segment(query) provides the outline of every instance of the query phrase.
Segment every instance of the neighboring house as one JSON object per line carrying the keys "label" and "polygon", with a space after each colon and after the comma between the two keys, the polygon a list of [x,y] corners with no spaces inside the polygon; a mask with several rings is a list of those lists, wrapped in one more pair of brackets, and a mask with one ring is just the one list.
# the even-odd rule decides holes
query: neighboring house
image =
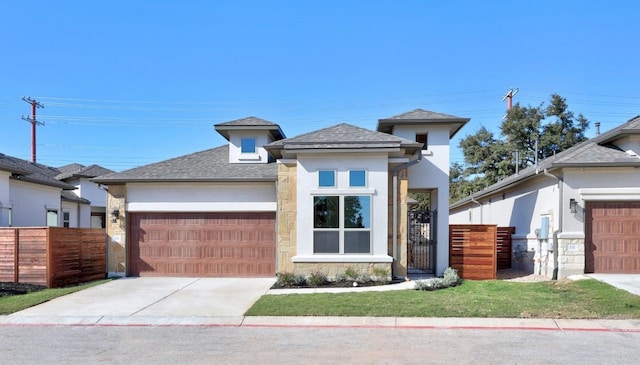
{"label": "neighboring house", "polygon": [[[108,253],[108,272],[112,275],[201,276],[272,276],[279,272],[311,273],[316,269],[331,277],[350,268],[371,274],[378,268],[400,278],[408,274],[407,215],[408,192],[428,192],[434,211],[448,212],[449,140],[469,119],[419,110],[379,121],[377,131],[342,124],[287,139],[278,124],[252,117],[215,125],[215,129],[229,141],[227,145],[93,179],[97,183],[108,185],[107,215]],[[431,248],[429,265],[423,271],[439,274],[448,266],[448,217],[443,213],[439,220],[430,221],[439,232]]]}
{"label": "neighboring house", "polygon": [[[57,180],[52,176],[57,172],[53,168],[2,154],[0,154],[0,227],[15,226],[63,226],[66,220],[72,218],[64,215],[62,207],[64,196],[74,199],[67,192],[76,188],[71,185]],[[73,204],[83,205],[89,203],[75,198]]]}
{"label": "neighboring house", "polygon": [[640,115],[616,128],[577,145],[524,170],[464,199],[452,204],[450,208],[450,223],[471,224],[495,224],[499,226],[512,226],[516,228],[513,244],[514,255],[517,260],[527,259],[535,273],[562,278],[575,274],[590,273],[640,273]]}
{"label": "neighboring house", "polygon": [[[102,187],[89,179],[113,173],[113,171],[97,165],[86,166],[76,163],[68,165],[56,168],[59,173],[54,177],[58,180],[74,186],[75,190],[63,193],[63,211],[70,214],[75,208],[77,216],[81,218],[77,223],[77,227],[106,228],[106,187]],[[76,204],[77,201],[87,201],[91,204]]]}
{"label": "neighboring house", "polygon": [[86,167],[78,164],[68,165],[60,168],[56,168],[0,154],[0,227],[13,226],[50,226],[91,228],[104,228],[106,205],[106,191],[88,179],[104,174],[113,173],[113,171],[94,165]]}

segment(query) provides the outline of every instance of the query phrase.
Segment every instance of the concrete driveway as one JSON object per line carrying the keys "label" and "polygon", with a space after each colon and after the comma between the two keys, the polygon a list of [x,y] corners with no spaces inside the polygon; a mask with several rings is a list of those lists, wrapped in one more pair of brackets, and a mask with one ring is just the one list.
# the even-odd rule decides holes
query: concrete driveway
{"label": "concrete driveway", "polygon": [[17,323],[50,324],[92,324],[103,323],[123,324],[149,323],[158,324],[187,323],[191,321],[202,323],[204,318],[208,324],[234,324],[242,320],[244,312],[254,304],[275,283],[275,278],[160,278],[144,277],[142,278],[123,278],[52,300],[37,306],[7,316],[4,322]]}
{"label": "concrete driveway", "polygon": [[640,296],[640,274],[586,274],[587,277],[590,277],[631,293]]}

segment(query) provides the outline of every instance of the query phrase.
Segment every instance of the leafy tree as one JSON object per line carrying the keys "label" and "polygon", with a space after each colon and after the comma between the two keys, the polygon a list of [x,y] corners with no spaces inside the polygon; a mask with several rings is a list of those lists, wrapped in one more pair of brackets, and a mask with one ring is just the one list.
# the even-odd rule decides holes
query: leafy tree
{"label": "leafy tree", "polygon": [[455,164],[451,167],[450,176],[451,183],[450,198],[452,202],[464,198],[472,192],[477,191],[515,173],[517,168],[521,170],[536,163],[536,161],[553,155],[587,139],[585,133],[590,123],[581,113],[576,117],[573,112],[569,111],[566,99],[557,94],[552,94],[549,105],[530,106],[524,107],[517,102],[508,113],[500,128],[501,139],[496,138],[492,132],[482,127],[474,134],[468,136],[459,142],[464,155],[464,165]]}

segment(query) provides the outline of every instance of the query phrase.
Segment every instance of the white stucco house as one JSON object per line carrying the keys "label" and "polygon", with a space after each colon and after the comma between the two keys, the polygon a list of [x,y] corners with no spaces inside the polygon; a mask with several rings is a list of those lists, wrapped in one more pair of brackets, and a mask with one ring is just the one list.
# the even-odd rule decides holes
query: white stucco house
{"label": "white stucco house", "polygon": [[537,273],[551,277],[563,278],[574,274],[591,273],[640,273],[640,115],[616,128],[577,145],[505,179],[450,206],[450,224],[492,224],[515,227],[516,232],[513,238],[514,259]]}
{"label": "white stucco house", "polygon": [[[106,193],[104,189],[99,189],[97,184],[88,181],[88,178],[113,171],[96,166],[80,175],[76,172],[78,165],[68,168],[68,172],[60,169],[6,155],[0,153],[0,227],[23,227],[46,226],[73,227],[87,228],[91,227],[93,211],[102,212],[103,217],[106,210]],[[92,201],[96,202],[95,207]]]}
{"label": "white stucco house", "polygon": [[[108,186],[107,214],[108,256],[109,275],[154,276],[272,276],[279,272],[306,274],[318,270],[331,277],[350,268],[371,274],[376,268],[396,277],[408,276],[411,268],[408,240],[408,192],[429,192],[433,211],[448,212],[449,140],[470,120],[418,109],[401,115],[379,120],[376,132],[345,123],[287,139],[279,124],[252,117],[216,124],[214,129],[229,141],[223,146],[97,178],[92,181]],[[448,265],[448,218],[446,213],[429,221],[438,233],[423,251],[431,257],[422,271],[440,274]]]}

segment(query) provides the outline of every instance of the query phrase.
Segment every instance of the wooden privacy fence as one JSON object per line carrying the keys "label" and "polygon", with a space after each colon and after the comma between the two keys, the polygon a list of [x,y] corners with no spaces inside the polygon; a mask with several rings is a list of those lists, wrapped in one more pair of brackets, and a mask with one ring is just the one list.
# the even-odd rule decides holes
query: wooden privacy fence
{"label": "wooden privacy fence", "polygon": [[515,232],[515,227],[497,227],[497,239],[496,243],[497,261],[497,269],[510,269],[512,265],[512,236]]}
{"label": "wooden privacy fence", "polygon": [[0,281],[28,283],[53,287],[61,287],[104,278],[106,270],[105,233],[103,229],[68,228],[54,227],[39,227],[35,228],[0,228]]}
{"label": "wooden privacy fence", "polygon": [[464,279],[478,280],[491,279],[496,279],[497,263],[496,241],[497,239],[497,225],[449,225],[450,246],[449,255],[450,266],[458,271],[459,276]]}

